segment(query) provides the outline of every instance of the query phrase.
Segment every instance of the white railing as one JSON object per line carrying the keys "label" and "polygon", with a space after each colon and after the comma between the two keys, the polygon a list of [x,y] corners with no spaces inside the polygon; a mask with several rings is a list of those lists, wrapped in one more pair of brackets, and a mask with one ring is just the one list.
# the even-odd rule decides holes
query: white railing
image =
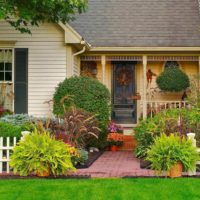
{"label": "white railing", "polygon": [[185,107],[189,108],[190,106],[188,102],[186,101],[147,101],[147,115],[148,117],[152,117],[157,113],[158,113],[163,110],[171,108],[185,108]]}
{"label": "white railing", "polygon": [[15,146],[17,141],[16,137],[12,138],[12,139],[9,137],[6,138],[0,137],[0,173],[7,172],[5,173],[10,173],[11,169],[10,171],[9,161],[10,163],[10,156],[14,147]]}

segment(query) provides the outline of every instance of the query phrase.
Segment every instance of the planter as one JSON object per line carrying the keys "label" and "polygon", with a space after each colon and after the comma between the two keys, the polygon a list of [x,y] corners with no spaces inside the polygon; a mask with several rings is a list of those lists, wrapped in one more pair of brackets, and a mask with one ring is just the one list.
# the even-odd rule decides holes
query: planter
{"label": "planter", "polygon": [[112,152],[116,152],[118,150],[117,146],[113,145],[114,146],[110,146],[112,147],[110,148]]}
{"label": "planter", "polygon": [[181,177],[182,176],[183,166],[181,162],[177,162],[168,172],[168,176],[172,178]]}
{"label": "planter", "polygon": [[50,175],[49,171],[41,173],[37,172],[36,175],[39,177],[46,177],[50,176]]}

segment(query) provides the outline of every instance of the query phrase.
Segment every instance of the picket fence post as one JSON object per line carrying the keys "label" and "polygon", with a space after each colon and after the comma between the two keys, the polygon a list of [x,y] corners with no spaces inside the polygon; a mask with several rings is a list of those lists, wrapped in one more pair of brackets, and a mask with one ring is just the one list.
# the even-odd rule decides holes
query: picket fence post
{"label": "picket fence post", "polygon": [[[188,139],[192,140],[192,143],[195,148],[196,146],[196,144],[195,133],[188,133],[187,135]],[[196,175],[196,167],[195,170],[191,171],[193,170],[189,170],[188,172],[188,176],[192,176]],[[197,164],[199,162],[198,160]],[[199,153],[199,148],[198,151]]]}

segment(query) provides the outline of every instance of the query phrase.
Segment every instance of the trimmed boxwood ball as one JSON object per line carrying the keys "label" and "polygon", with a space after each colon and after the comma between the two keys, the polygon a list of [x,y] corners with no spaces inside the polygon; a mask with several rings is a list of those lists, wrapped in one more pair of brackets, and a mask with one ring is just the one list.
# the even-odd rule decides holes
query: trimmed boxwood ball
{"label": "trimmed boxwood ball", "polygon": [[176,67],[172,68],[167,68],[157,77],[156,82],[159,88],[164,91],[171,92],[180,92],[184,90],[190,86],[190,84],[189,77],[183,71]]}
{"label": "trimmed boxwood ball", "polygon": [[[62,104],[60,103],[62,98],[65,96],[70,96],[73,100],[74,101],[66,100],[65,101],[65,106],[70,106],[70,104],[74,103],[76,107],[97,115],[96,117],[97,117],[102,132],[106,132],[106,130],[110,115],[110,93],[108,89],[101,83],[99,81],[92,78],[80,76],[81,77],[75,77],[67,78],[62,82],[58,85],[58,87],[55,92],[54,97],[53,113],[58,116],[62,116],[64,114],[64,110]],[[102,135],[98,136],[102,138]]]}

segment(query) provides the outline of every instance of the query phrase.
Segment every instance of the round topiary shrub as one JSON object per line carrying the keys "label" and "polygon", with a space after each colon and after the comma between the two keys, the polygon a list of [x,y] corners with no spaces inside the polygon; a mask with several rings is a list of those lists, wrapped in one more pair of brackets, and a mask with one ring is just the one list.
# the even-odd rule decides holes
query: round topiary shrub
{"label": "round topiary shrub", "polygon": [[189,77],[183,71],[176,67],[169,67],[171,68],[167,68],[157,77],[156,82],[159,88],[164,91],[171,92],[179,92],[184,90],[190,86],[190,84]]}
{"label": "round topiary shrub", "polygon": [[61,102],[64,96],[68,97],[67,96],[71,98],[67,99],[67,97],[64,101],[64,106],[68,107],[73,103],[78,108],[80,108],[93,114],[96,114],[96,118],[98,119],[100,128],[104,133],[106,130],[110,115],[110,93],[108,89],[101,83],[99,81],[92,78],[87,77],[83,77],[79,76],[81,77],[75,77],[67,78],[62,82],[61,82],[56,90],[53,98],[54,102],[53,109],[53,113],[58,116],[63,116],[64,112],[63,106]]}

